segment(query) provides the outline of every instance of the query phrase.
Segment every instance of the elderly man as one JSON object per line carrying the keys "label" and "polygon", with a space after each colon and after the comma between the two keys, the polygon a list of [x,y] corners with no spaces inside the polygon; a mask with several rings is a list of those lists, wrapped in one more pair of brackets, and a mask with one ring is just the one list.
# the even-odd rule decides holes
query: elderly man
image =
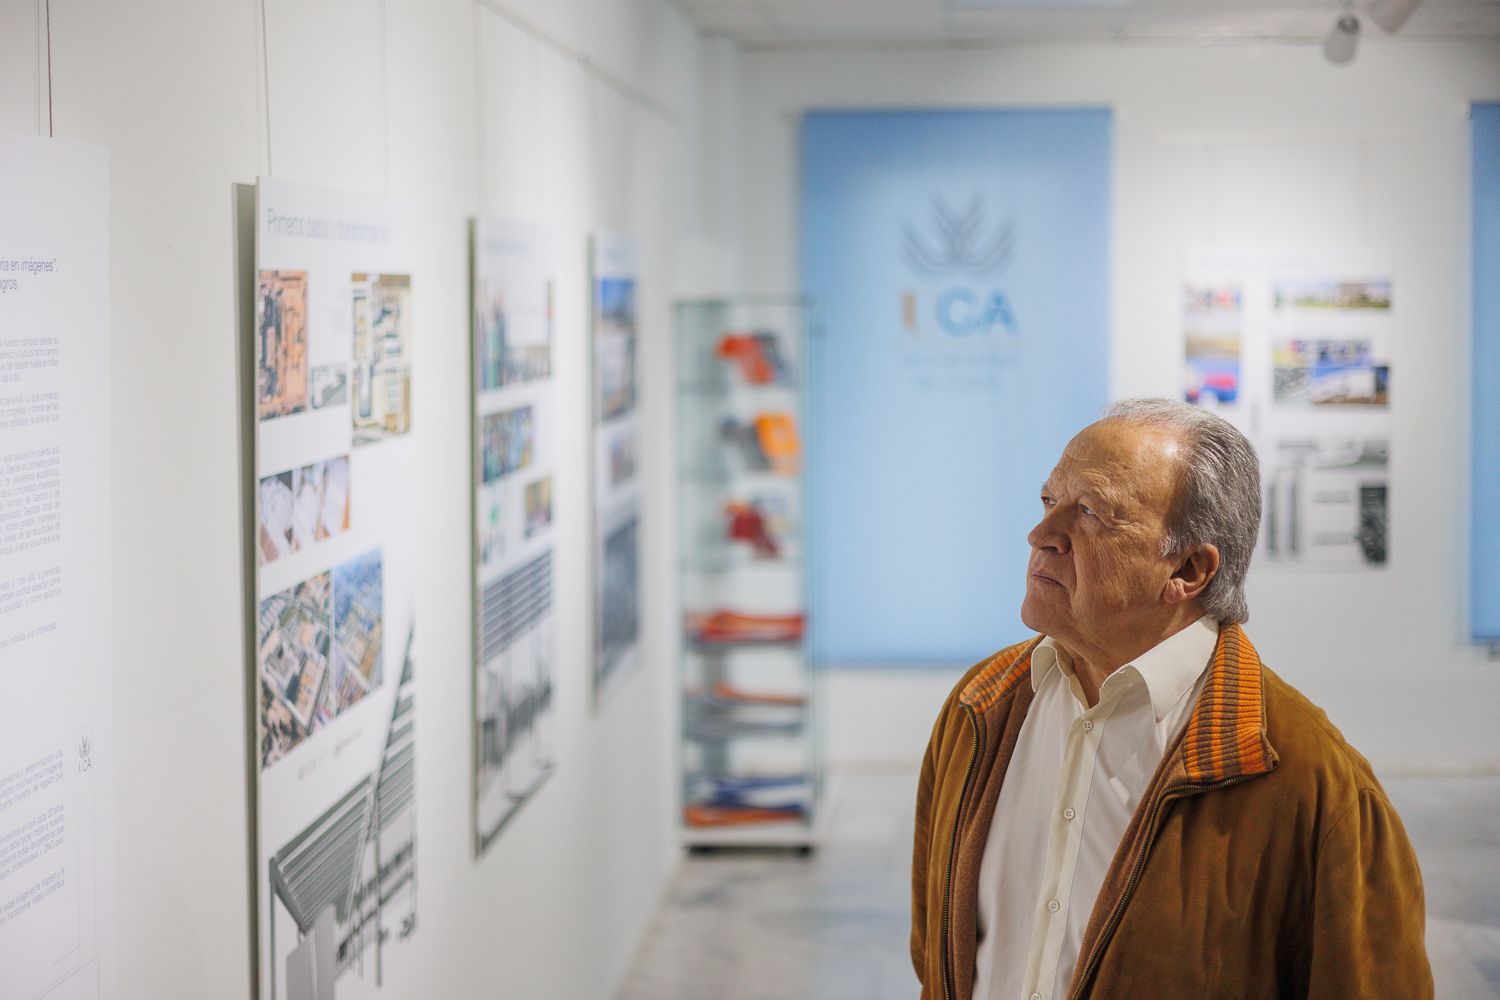
{"label": "elderly man", "polygon": [[988,657],[962,677],[938,717],[921,770],[914,847],[912,955],[924,998],[992,1000],[1343,998],[1419,1000],[1434,993],[1423,941],[1424,909],[1420,872],[1402,824],[1367,763],[1318,709],[1262,664],[1240,625],[1248,617],[1243,587],[1259,524],[1260,492],[1256,455],[1246,439],[1222,418],[1167,399],[1122,402],[1072,439],[1043,487],[1020,617],[1041,636]]}

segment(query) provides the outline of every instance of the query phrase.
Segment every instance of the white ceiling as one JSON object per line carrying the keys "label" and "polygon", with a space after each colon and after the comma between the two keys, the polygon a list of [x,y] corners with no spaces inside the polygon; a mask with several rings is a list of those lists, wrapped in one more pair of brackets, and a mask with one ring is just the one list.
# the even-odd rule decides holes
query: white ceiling
{"label": "white ceiling", "polygon": [[[1171,42],[1205,44],[1245,42],[1310,42],[1323,40],[1344,4],[1339,0],[870,0],[675,0],[691,20],[706,32],[729,35],[746,48],[909,44],[953,46],[1073,42]],[[1362,17],[1365,40],[1394,37],[1406,39],[1500,38],[1500,0],[1425,0],[1396,36],[1385,36],[1367,17]],[[1355,13],[1364,14],[1368,0],[1355,2]]]}

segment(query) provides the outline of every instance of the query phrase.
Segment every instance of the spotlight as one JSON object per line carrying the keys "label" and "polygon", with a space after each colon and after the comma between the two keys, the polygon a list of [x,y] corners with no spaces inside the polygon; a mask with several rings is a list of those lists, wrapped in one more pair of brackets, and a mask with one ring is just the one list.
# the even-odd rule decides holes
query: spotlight
{"label": "spotlight", "polygon": [[1389,34],[1398,31],[1420,4],[1422,0],[1374,0],[1369,9],[1370,18],[1380,28]]}
{"label": "spotlight", "polygon": [[1323,52],[1327,60],[1335,64],[1346,64],[1352,61],[1356,53],[1360,24],[1358,18],[1347,12],[1340,16],[1323,45]]}

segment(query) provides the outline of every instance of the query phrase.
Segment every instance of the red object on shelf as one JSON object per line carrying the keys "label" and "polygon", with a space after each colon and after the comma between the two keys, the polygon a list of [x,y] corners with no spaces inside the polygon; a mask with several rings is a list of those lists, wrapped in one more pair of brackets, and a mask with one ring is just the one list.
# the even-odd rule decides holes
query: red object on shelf
{"label": "red object on shelf", "polygon": [[729,333],[721,338],[717,351],[719,357],[736,361],[746,382],[755,384],[769,384],[776,380],[776,370],[760,339],[753,334]]}
{"label": "red object on shelf", "polygon": [[726,506],[725,511],[728,522],[726,529],[727,537],[732,540],[749,542],[757,554],[768,557],[776,557],[779,553],[778,546],[770,534],[764,517],[755,505],[731,501]]}
{"label": "red object on shelf", "polygon": [[687,613],[685,623],[688,635],[699,642],[708,644],[721,643],[787,642],[800,640],[805,632],[805,615],[800,613],[788,615],[750,615],[724,610],[703,614]]}

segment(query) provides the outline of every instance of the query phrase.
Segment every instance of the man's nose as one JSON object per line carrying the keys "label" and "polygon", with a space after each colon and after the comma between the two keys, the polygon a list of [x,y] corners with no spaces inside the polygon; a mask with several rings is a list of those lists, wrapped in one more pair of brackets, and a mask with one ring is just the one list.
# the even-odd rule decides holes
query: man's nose
{"label": "man's nose", "polygon": [[1027,538],[1029,545],[1034,549],[1046,549],[1065,554],[1069,547],[1066,534],[1059,529],[1057,522],[1057,507],[1045,513],[1042,518],[1030,531]]}

